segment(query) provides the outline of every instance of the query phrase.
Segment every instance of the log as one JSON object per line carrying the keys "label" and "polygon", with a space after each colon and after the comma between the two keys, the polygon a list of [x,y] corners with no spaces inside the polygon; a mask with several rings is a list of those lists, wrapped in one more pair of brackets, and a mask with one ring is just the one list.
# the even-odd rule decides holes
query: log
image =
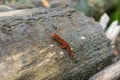
{"label": "log", "polygon": [[107,67],[101,71],[97,73],[91,77],[90,78],[89,80],[120,80],[120,68],[119,70],[120,66],[120,61],[117,62]]}
{"label": "log", "polygon": [[[28,9],[5,12],[0,13],[0,80],[86,80],[92,75],[105,67],[110,64],[111,64],[110,60],[111,60],[112,53],[110,45],[107,45],[111,42],[105,36],[101,26],[91,18],[89,18],[77,11],[71,8],[63,8],[65,9],[60,8],[52,9],[37,8],[33,9]],[[61,49],[59,44],[49,35],[53,33],[56,33],[66,41],[69,43],[76,61],[72,61],[68,54],[68,53],[65,49]]]}

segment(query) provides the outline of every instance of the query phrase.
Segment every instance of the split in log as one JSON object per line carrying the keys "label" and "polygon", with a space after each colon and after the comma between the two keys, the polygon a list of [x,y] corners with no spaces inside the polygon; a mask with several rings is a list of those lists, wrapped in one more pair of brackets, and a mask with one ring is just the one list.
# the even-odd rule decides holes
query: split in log
{"label": "split in log", "polygon": [[[109,66],[103,70],[97,73],[91,77],[90,78],[89,80],[116,80],[120,80],[120,65],[120,61],[117,62]],[[119,78],[119,79],[118,79],[118,78]]]}

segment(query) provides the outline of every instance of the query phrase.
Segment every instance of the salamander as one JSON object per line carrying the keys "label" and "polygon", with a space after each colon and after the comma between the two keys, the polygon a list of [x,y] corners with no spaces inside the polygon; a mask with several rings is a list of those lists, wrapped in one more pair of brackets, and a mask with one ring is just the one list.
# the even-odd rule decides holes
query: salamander
{"label": "salamander", "polygon": [[68,43],[57,34],[55,33],[51,35],[52,37],[53,38],[59,43],[61,44],[61,48],[63,48],[67,49],[68,52],[70,57],[73,59],[71,60],[74,60],[74,56],[70,47]]}

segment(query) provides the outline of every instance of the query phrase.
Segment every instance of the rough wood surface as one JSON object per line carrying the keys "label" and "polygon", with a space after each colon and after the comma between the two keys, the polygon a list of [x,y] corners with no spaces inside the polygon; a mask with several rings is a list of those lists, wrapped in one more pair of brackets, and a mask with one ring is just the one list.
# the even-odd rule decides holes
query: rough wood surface
{"label": "rough wood surface", "polygon": [[120,80],[120,61],[117,62],[107,67],[103,70],[97,73],[91,77],[90,78],[89,80]]}
{"label": "rough wood surface", "polygon": [[[60,8],[54,9],[49,10],[41,8],[35,8],[37,9],[32,9],[13,11],[0,13],[0,80],[87,80],[89,76],[103,68],[107,65],[108,65],[109,57],[111,57],[111,53],[110,46],[108,45],[110,41],[105,37],[101,27],[99,24],[92,19],[87,17],[71,8],[61,9]],[[59,34],[59,35],[69,43],[73,51],[74,57],[75,55],[76,62],[72,61],[67,52],[65,49],[61,49],[59,45],[55,40],[51,38],[50,34],[55,32]]]}

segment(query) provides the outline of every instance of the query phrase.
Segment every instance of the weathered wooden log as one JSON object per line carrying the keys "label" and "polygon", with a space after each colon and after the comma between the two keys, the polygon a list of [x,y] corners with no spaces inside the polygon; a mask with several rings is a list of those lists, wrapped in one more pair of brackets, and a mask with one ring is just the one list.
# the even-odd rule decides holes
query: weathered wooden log
{"label": "weathered wooden log", "polygon": [[[120,80],[120,65],[120,61],[117,62],[107,67],[101,71],[97,73],[91,77],[90,78],[89,80],[116,80]],[[118,78],[119,78],[119,79],[118,79]]]}
{"label": "weathered wooden log", "polygon": [[[87,17],[71,8],[61,9],[60,8],[54,9],[49,10],[41,8],[37,8],[35,9],[18,10],[16,11],[4,12],[0,13],[0,80],[86,80],[94,73],[102,69],[109,64],[110,64],[110,57],[112,56],[109,44],[110,42],[104,35],[104,33],[101,26],[96,22],[92,19]],[[71,47],[76,60],[77,61],[72,61],[68,54],[68,53],[64,48],[64,50],[60,48],[58,43],[53,39],[51,38],[50,34],[55,32],[58,34],[69,43]]]}

